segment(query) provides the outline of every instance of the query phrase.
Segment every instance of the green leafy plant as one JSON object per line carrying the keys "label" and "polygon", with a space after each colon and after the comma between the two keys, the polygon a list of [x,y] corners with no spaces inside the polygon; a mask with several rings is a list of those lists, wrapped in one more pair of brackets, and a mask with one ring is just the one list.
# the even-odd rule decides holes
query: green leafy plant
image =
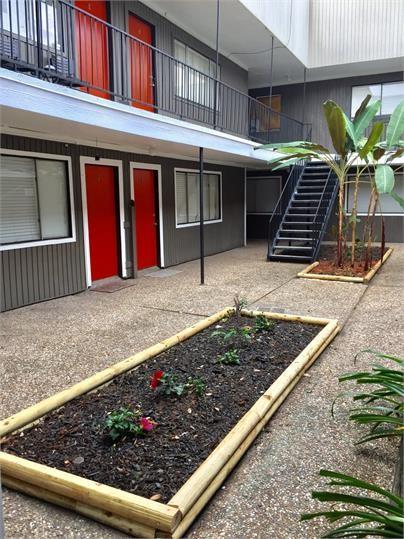
{"label": "green leafy plant", "polygon": [[123,407],[115,411],[109,412],[104,423],[105,428],[109,437],[114,442],[120,438],[132,434],[137,435],[141,435],[153,430],[156,425],[156,423],[149,418],[143,416],[140,410],[133,411],[128,408]]}
{"label": "green leafy plant", "polygon": [[[404,499],[374,484],[365,482],[354,477],[327,470],[321,470],[320,475],[331,479],[329,486],[345,487],[349,488],[349,493],[334,491],[312,491],[312,497],[321,502],[328,502],[333,504],[329,510],[301,515],[301,520],[305,521],[320,517],[324,517],[332,523],[345,519],[349,519],[349,521],[322,536],[326,538],[361,537],[383,537],[398,538],[403,537],[404,527]],[[359,494],[352,494],[352,489],[359,489]],[[337,503],[343,504],[341,508],[335,508]]]}
{"label": "green leafy plant", "polygon": [[240,364],[240,361],[238,352],[235,348],[226,352],[218,358],[217,362],[221,364],[230,365],[236,365]]}
{"label": "green leafy plant", "polygon": [[226,330],[222,330],[220,329],[216,330],[211,333],[211,337],[218,337],[222,339],[223,341],[227,341],[237,336],[238,334],[237,328],[233,327],[230,327],[230,328]]}
{"label": "green leafy plant", "polygon": [[217,329],[211,333],[211,337],[216,337],[220,338],[225,342],[230,340],[238,336],[240,336],[247,340],[251,340],[252,335],[251,334],[253,329],[249,326],[244,326],[240,328],[232,327],[226,330]]}
{"label": "green leafy plant", "polygon": [[362,406],[352,408],[349,413],[349,419],[361,425],[367,425],[371,427],[370,432],[358,440],[357,445],[375,439],[396,436],[402,436],[404,432],[404,360],[393,356],[376,352],[372,350],[364,350],[377,358],[386,361],[394,362],[397,368],[378,364],[372,365],[371,370],[344,374],[339,377],[339,382],[353,381],[365,390],[353,394],[353,401],[363,403]]}
{"label": "green leafy plant", "polygon": [[266,316],[262,315],[258,315],[255,319],[253,330],[256,333],[260,333],[262,332],[272,330],[275,325],[274,321],[270,320]]}
{"label": "green leafy plant", "polygon": [[179,397],[184,395],[189,392],[194,392],[198,395],[202,395],[205,390],[205,384],[202,378],[196,377],[195,378],[189,377],[187,382],[183,383],[179,381],[179,376],[171,371],[165,372],[161,370],[156,370],[150,378],[150,389],[156,390],[160,387],[161,391],[167,396],[174,395]]}
{"label": "green leafy plant", "polygon": [[205,391],[206,387],[205,383],[202,378],[198,377],[195,378],[189,377],[186,386],[187,391],[191,392],[195,392],[198,396],[202,396]]}

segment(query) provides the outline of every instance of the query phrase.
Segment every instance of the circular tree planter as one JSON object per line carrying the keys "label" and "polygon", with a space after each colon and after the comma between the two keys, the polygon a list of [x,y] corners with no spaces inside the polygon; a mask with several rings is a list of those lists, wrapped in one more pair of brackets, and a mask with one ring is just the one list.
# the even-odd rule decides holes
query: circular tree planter
{"label": "circular tree planter", "polygon": [[2,481],[5,486],[72,510],[116,528],[136,537],[182,537],[195,518],[221,485],[254,440],[307,370],[338,333],[340,329],[337,320],[245,310],[241,311],[241,316],[252,318],[263,316],[278,323],[290,323],[316,325],[315,335],[282,373],[256,401],[253,405],[237,422],[166,504],[129,492],[7,452],[7,445],[10,439],[15,439],[17,444],[23,430],[25,439],[31,435],[29,429],[42,422],[44,416],[74,400],[84,396],[88,399],[108,388],[115,378],[131,371],[168,350],[202,332],[207,328],[232,316],[235,309],[225,309],[201,321],[169,338],[94,375],[87,379],[0,422],[0,436],[4,438],[6,451],[0,452],[0,463],[2,467]]}
{"label": "circular tree planter", "polygon": [[313,269],[320,265],[318,261],[314,262],[302,271],[297,274],[297,277],[318,280],[336,281],[343,282],[350,282],[366,284],[371,280],[380,268],[383,265],[393,252],[393,248],[389,248],[385,253],[382,260],[380,260],[369,270],[367,274],[362,277],[354,276],[339,275],[325,274],[315,273],[311,273]]}

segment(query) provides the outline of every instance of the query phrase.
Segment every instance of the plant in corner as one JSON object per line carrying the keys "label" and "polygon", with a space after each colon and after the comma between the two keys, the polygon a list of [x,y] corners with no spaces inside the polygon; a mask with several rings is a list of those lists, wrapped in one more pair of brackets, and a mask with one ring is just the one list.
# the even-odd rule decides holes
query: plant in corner
{"label": "plant in corner", "polygon": [[373,364],[371,370],[344,374],[339,377],[339,382],[353,381],[364,389],[352,395],[353,401],[362,403],[362,406],[351,408],[349,412],[349,419],[360,425],[367,425],[371,427],[370,431],[355,443],[360,444],[376,439],[397,436],[402,437],[404,432],[404,360],[395,356],[384,354],[370,350],[364,350],[380,360],[394,362],[397,368],[383,364]]}
{"label": "plant in corner", "polygon": [[[332,491],[312,491],[312,497],[318,501],[332,503],[330,510],[309,513],[301,515],[301,520],[305,521],[324,516],[329,522],[333,523],[345,519],[349,520],[321,537],[325,538],[362,537],[383,537],[398,538],[403,537],[404,527],[404,499],[374,484],[365,482],[354,477],[327,470],[321,470],[320,475],[331,479],[328,485],[342,488],[348,487],[348,492]],[[353,489],[358,489],[359,493],[352,493]],[[337,503],[342,504],[341,508],[336,506]]]}
{"label": "plant in corner", "polygon": [[[380,100],[370,103],[371,98],[369,94],[363,101],[351,121],[339,105],[329,99],[323,105],[323,110],[334,149],[334,152],[320,144],[307,141],[282,142],[261,146],[262,149],[276,149],[280,154],[269,160],[272,170],[288,167],[303,159],[317,159],[329,166],[338,178],[338,222],[337,255],[336,265],[342,268],[344,261],[344,251],[343,246],[346,242],[345,235],[350,227],[346,227],[345,199],[348,173],[352,166],[356,168],[354,184],[354,203],[350,219],[352,244],[351,249],[351,264],[355,259],[358,191],[364,172],[368,174],[371,184],[371,192],[368,208],[368,214],[364,234],[364,240],[367,244],[365,264],[365,269],[367,269],[373,236],[373,222],[381,194],[389,194],[404,208],[404,201],[394,190],[394,172],[390,165],[392,160],[402,155],[404,151],[404,142],[401,138],[404,132],[404,101],[399,103],[390,118],[386,133],[386,141],[380,141],[384,125],[380,122],[374,122],[369,135],[365,137],[365,132],[378,112],[380,105]],[[384,222],[382,218],[382,259],[384,246]]]}

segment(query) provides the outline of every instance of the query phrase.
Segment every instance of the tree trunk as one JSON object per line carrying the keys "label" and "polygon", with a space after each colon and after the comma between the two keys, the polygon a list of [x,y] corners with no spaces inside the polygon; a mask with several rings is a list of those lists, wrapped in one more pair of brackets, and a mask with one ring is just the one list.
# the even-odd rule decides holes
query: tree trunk
{"label": "tree trunk", "polygon": [[354,198],[351,216],[351,225],[352,229],[351,242],[351,266],[353,267],[355,262],[356,242],[357,217],[358,192],[359,190],[359,178],[360,178],[358,170],[357,170],[355,179],[355,183]]}
{"label": "tree trunk", "polygon": [[343,210],[344,194],[344,190],[343,186],[340,181],[339,196],[338,221],[338,228],[337,251],[337,266],[342,268],[343,262]]}

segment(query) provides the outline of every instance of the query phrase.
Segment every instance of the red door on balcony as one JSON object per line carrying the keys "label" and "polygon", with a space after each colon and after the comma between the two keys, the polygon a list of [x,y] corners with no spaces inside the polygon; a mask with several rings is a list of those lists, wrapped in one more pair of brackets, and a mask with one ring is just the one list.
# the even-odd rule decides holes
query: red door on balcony
{"label": "red door on balcony", "polygon": [[[76,12],[75,22],[76,28],[76,50],[78,69],[78,78],[89,85],[96,88],[90,88],[83,86],[81,89],[93,95],[104,98],[110,98],[109,93],[101,90],[109,90],[109,66],[108,43],[107,27],[94,19],[82,13]],[[75,6],[103,21],[107,21],[107,6],[105,0],[75,0]]]}
{"label": "red door on balcony", "polygon": [[[145,110],[154,111],[154,99],[153,64],[153,57],[152,48],[132,40],[130,42],[131,95],[134,100],[131,105]],[[129,32],[132,36],[149,45],[153,45],[153,27],[133,14],[129,12]]]}
{"label": "red door on balcony", "polygon": [[118,256],[118,240],[117,193],[115,170],[114,166],[94,165],[85,165],[86,185],[87,215],[89,240],[91,275],[92,281],[118,275],[119,271]]}
{"label": "red door on balcony", "polygon": [[138,269],[142,269],[158,265],[157,242],[157,233],[158,227],[156,201],[156,185],[155,172],[151,170],[135,169],[133,172],[135,212],[137,263]]}

